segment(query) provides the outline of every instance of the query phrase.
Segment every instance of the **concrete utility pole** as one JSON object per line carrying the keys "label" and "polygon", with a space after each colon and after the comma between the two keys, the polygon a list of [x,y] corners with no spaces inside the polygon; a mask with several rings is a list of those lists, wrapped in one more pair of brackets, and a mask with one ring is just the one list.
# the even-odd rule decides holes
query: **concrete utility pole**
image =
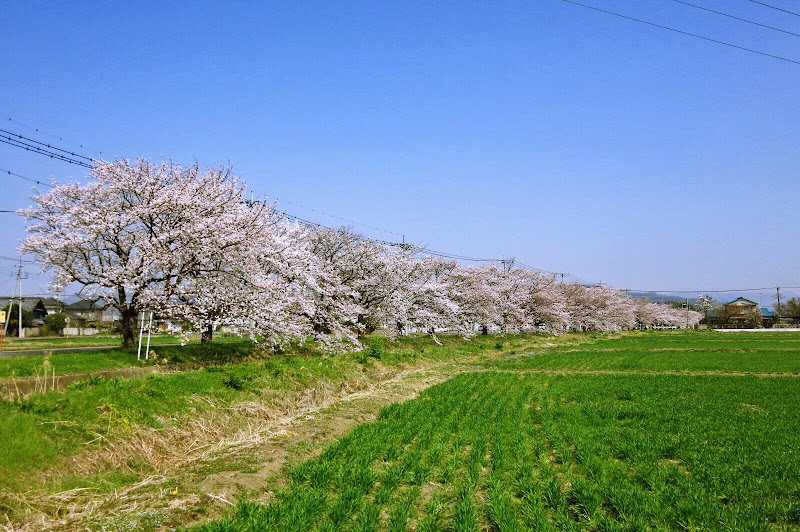
{"label": "concrete utility pole", "polygon": [[780,323],[781,306],[780,291],[780,287],[776,287],[777,295],[777,302],[776,311],[777,315],[776,320],[776,324]]}
{"label": "concrete utility pole", "polygon": [[687,296],[686,301],[686,327],[688,330],[689,326],[689,300]]}
{"label": "concrete utility pole", "polygon": [[18,337],[23,339],[24,335],[22,320],[22,292],[21,288],[22,272],[22,259],[20,259],[17,275],[17,281],[16,292],[17,290],[19,295],[18,304]]}

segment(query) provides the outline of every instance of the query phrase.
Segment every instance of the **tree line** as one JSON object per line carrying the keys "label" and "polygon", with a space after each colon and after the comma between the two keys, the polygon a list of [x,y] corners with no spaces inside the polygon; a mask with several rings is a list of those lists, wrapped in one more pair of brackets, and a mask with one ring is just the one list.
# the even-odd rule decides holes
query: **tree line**
{"label": "tree line", "polygon": [[657,325],[695,326],[702,314],[627,297],[623,292],[606,287],[559,282],[555,275],[522,268],[502,268],[495,265],[463,266],[451,260],[422,255],[416,247],[375,242],[347,228],[306,226],[293,222],[269,203],[247,201],[244,183],[227,167],[205,169],[166,162],[154,163],[143,159],[96,163],[86,183],[53,184],[53,189],[33,197],[33,205],[19,212],[30,222],[20,251],[34,256],[51,275],[52,288],[62,291],[68,286],[78,286],[78,295],[120,311],[123,345],[134,345],[138,312],[144,309],[193,325],[210,342],[215,327],[223,324],[274,346],[311,337],[331,348],[359,348],[361,336],[379,330],[391,336],[416,332],[435,333],[447,331],[464,335],[546,330],[555,333],[568,330],[618,330]]}

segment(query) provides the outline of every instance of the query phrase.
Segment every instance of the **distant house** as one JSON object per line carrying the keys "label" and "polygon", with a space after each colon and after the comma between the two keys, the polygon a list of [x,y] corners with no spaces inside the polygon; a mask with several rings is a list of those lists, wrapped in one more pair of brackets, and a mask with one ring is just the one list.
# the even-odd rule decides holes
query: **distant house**
{"label": "distant house", "polygon": [[742,297],[736,299],[708,312],[708,316],[709,322],[713,325],[748,328],[759,325],[763,327],[772,327],[775,321],[775,314],[767,308],[761,307],[755,302]]}
{"label": "distant house", "polygon": [[72,327],[84,328],[88,327],[99,328],[112,327],[114,323],[120,319],[120,314],[118,310],[112,307],[104,308],[104,305],[95,302],[90,300],[80,300],[64,307],[64,312],[70,319]]}
{"label": "distant house", "polygon": [[[41,324],[43,319],[48,313],[47,309],[41,298],[29,297],[22,297],[22,302],[21,306],[24,311],[32,312],[34,321]],[[19,304],[21,298],[15,297],[0,297],[0,310],[8,311],[10,306]]]}
{"label": "distant house", "polygon": [[55,298],[44,297],[46,298],[40,298],[48,314],[61,313],[64,309],[67,304]]}

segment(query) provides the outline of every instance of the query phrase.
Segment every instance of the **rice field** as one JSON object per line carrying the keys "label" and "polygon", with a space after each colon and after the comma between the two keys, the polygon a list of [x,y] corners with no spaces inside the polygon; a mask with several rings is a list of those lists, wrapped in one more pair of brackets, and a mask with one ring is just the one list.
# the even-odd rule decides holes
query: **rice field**
{"label": "rice field", "polygon": [[279,488],[267,503],[242,502],[229,517],[200,527],[207,531],[247,530],[460,531],[497,530],[798,530],[800,521],[800,336],[783,333],[742,336],[668,332],[601,338],[588,345],[563,346],[517,354],[453,378],[422,393],[417,399],[386,408],[375,422],[361,425],[325,449],[319,457],[288,468]]}

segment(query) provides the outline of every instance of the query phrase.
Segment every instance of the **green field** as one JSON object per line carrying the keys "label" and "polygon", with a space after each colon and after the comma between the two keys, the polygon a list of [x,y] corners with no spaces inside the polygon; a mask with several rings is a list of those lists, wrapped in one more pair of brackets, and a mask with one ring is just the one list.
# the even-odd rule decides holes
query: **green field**
{"label": "green field", "polygon": [[[153,519],[134,527],[150,531],[168,519],[171,526],[185,526],[226,515],[201,527],[212,530],[800,530],[800,335],[792,333],[731,333],[662,331],[601,334],[479,336],[470,341],[441,335],[439,345],[428,337],[368,338],[364,352],[331,355],[305,344],[277,354],[236,338],[207,345],[156,346],[160,373],[132,378],[88,373],[108,369],[137,367],[136,349],[0,358],[0,379],[15,386],[44,375],[83,374],[64,390],[21,394],[0,402],[0,512],[18,529],[60,519],[62,492],[76,498],[73,509],[102,496],[107,506],[66,525],[75,529],[122,530],[134,525],[123,509],[115,507],[115,492],[149,478],[157,471],[164,479],[137,508]],[[199,423],[230,436],[251,425],[250,408],[274,408],[279,417],[318,392],[368,388],[390,375],[419,370],[440,382],[412,400],[385,408],[377,420],[320,441],[315,448],[287,436],[285,443],[310,452],[290,454],[269,474],[258,478],[260,488],[239,493],[229,514],[208,507],[204,475],[247,475],[270,463],[257,446],[231,460],[223,455],[185,469],[170,469],[169,460],[190,452],[198,443],[193,427]],[[180,483],[179,496],[195,498],[195,512],[181,512],[161,495]],[[143,436],[163,446],[135,451]],[[347,402],[338,405],[347,417]],[[203,444],[214,445],[213,434]],[[166,445],[190,445],[166,450]]]}
{"label": "green field", "polygon": [[[10,356],[0,358],[0,378],[20,378],[43,375],[45,368],[56,375],[68,375],[78,373],[87,373],[158,364],[169,364],[226,363],[238,360],[253,354],[255,346],[250,340],[238,338],[224,338],[215,340],[212,344],[202,344],[196,341],[184,346],[176,345],[177,338],[163,338],[159,344],[151,344],[150,350],[155,356],[146,357],[143,353],[137,361],[137,347],[127,348],[119,347],[114,349],[77,352],[48,352],[44,355],[30,356],[13,356],[13,351],[5,353]],[[54,340],[49,340],[50,349],[79,347],[68,341],[59,344]]]}
{"label": "green field", "polygon": [[561,345],[526,351],[511,357],[495,361],[492,365],[498,369],[541,370],[693,372],[753,373],[758,374],[787,373],[800,374],[800,335],[789,332],[777,333],[739,333],[659,331],[655,332],[632,333],[616,337],[602,337],[575,345]]}
{"label": "green field", "polygon": [[[19,510],[10,493],[33,490],[51,492],[87,485],[107,489],[118,487],[118,475],[96,472],[101,478],[82,478],[63,470],[63,465],[71,457],[130,437],[141,429],[154,428],[165,433],[191,423],[198,417],[214,418],[214,408],[226,409],[246,401],[269,405],[279,398],[318,386],[339,387],[348,382],[361,381],[388,368],[400,368],[415,364],[462,359],[475,353],[496,351],[504,345],[492,337],[469,343],[457,338],[446,338],[442,347],[426,337],[420,337],[389,344],[382,339],[372,339],[364,352],[333,355],[324,354],[308,346],[296,346],[290,351],[280,354],[260,350],[257,345],[242,339],[217,339],[211,344],[196,343],[185,346],[158,346],[157,351],[161,373],[131,378],[98,376],[90,373],[111,369],[138,368],[135,349],[0,358],[0,375],[13,393],[27,376],[44,384],[65,374],[85,372],[81,379],[61,391],[12,395],[14,399],[0,400],[0,514],[14,515]],[[140,479],[152,472],[150,466],[136,463],[130,466],[125,477],[130,480]],[[539,336],[521,339],[505,339],[529,346],[536,345]]]}
{"label": "green field", "polygon": [[275,496],[264,505],[243,502],[229,518],[206,525],[202,530],[458,530],[798,530],[800,524],[800,337],[789,333],[734,335],[665,332],[594,338],[590,344],[557,345],[496,358],[421,394],[417,399],[385,409],[377,421],[362,425],[328,447],[319,457],[289,468]]}

